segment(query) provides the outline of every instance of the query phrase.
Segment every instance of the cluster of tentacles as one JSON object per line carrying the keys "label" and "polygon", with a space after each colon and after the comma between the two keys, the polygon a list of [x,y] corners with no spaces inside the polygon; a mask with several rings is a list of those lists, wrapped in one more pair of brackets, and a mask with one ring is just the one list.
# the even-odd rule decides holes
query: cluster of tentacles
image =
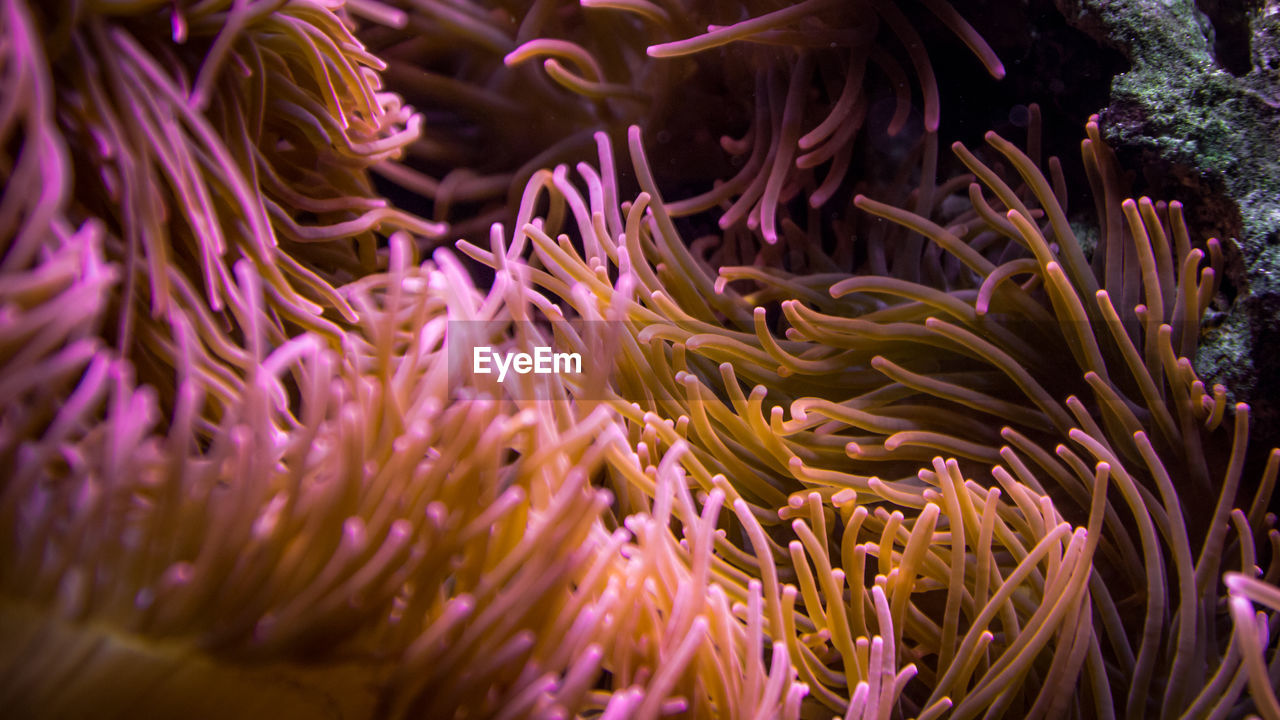
{"label": "cluster of tentacles", "polygon": [[[1066,180],[1057,159],[1042,160],[1039,113],[1032,107],[1024,146],[989,132],[985,149],[951,148],[965,172],[939,180],[942,112],[919,17],[970,47],[975,68],[1004,73],[982,38],[943,0],[715,4],[641,0],[495,2],[267,0],[87,2],[56,9],[0,0],[0,715],[11,717],[763,718],[1280,717],[1280,535],[1272,508],[1280,454],[1249,447],[1249,408],[1199,380],[1191,360],[1223,272],[1220,242],[1191,237],[1180,204],[1133,198],[1095,119],[1081,147],[1095,212],[1067,214]],[[460,377],[455,357],[480,344],[517,349],[552,343],[592,358],[585,374]],[[894,150],[868,161],[867,133]]]}

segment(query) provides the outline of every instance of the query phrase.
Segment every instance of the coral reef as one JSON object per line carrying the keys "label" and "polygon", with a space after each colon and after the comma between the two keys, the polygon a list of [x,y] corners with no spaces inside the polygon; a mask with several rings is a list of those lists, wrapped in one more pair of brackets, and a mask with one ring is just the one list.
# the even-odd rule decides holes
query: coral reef
{"label": "coral reef", "polygon": [[[1132,197],[1133,179],[1104,136],[1126,131],[1112,113],[1086,117],[1077,160],[1052,153],[1077,142],[1047,135],[1039,104],[1021,105],[1009,128],[951,142],[944,62],[998,79],[1008,70],[959,6],[940,0],[705,3],[648,0],[91,2],[63,8],[0,0],[0,679],[0,710],[6,717],[693,718],[1280,717],[1280,536],[1273,504],[1280,451],[1258,443],[1254,408],[1203,374],[1207,318],[1237,277],[1234,237],[1202,237],[1193,202]],[[482,346],[512,351],[554,346],[587,355],[585,373],[460,374],[456,358]]]}

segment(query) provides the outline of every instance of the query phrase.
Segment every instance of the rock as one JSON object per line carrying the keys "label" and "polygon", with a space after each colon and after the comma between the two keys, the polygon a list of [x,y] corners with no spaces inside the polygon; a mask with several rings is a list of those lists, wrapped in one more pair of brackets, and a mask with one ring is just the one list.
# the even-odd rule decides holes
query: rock
{"label": "rock", "polygon": [[1269,447],[1280,440],[1280,5],[1271,0],[1266,7],[1249,7],[1231,0],[1204,0],[1199,8],[1190,0],[1055,0],[1070,24],[1125,55],[1131,67],[1113,77],[1109,105],[1100,113],[1107,139],[1131,167],[1141,167],[1149,195],[1184,201],[1193,229],[1222,238],[1230,260],[1194,365],[1207,383],[1222,383],[1233,400],[1248,402],[1254,408],[1255,436]]}

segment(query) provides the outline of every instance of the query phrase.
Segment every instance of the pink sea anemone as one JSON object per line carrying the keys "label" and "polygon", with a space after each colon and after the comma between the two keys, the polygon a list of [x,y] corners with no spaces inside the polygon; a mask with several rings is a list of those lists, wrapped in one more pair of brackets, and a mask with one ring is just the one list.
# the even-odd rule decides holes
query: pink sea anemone
{"label": "pink sea anemone", "polygon": [[[638,0],[469,3],[306,0],[92,3],[69,12],[0,0],[0,657],[0,713],[10,716],[489,718],[877,718],[1279,716],[1280,535],[1272,509],[1280,452],[1250,449],[1250,408],[1200,379],[1192,363],[1203,316],[1222,288],[1223,243],[1197,240],[1178,203],[1132,198],[1095,117],[1080,148],[1096,216],[1067,215],[1068,172],[1043,152],[1039,110],[1031,106],[1026,149],[990,132],[986,148],[951,147],[963,172],[939,179],[941,107],[930,47],[907,13],[930,16],[997,77],[1004,69],[975,31],[942,0],[717,4]],[[510,349],[554,342],[589,356],[586,372],[501,379],[458,373],[454,356],[482,343]],[[901,141],[894,166],[855,161],[870,124]],[[879,127],[869,93],[888,90],[892,111]],[[689,110],[693,100],[724,105],[709,119]]]}

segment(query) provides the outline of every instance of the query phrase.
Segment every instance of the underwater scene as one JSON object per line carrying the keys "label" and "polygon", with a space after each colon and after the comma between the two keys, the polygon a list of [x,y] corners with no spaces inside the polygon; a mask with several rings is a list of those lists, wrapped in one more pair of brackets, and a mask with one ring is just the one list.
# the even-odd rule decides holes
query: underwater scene
{"label": "underwater scene", "polygon": [[1265,0],[0,0],[0,718],[696,719],[874,720],[1280,718],[1280,4]]}

